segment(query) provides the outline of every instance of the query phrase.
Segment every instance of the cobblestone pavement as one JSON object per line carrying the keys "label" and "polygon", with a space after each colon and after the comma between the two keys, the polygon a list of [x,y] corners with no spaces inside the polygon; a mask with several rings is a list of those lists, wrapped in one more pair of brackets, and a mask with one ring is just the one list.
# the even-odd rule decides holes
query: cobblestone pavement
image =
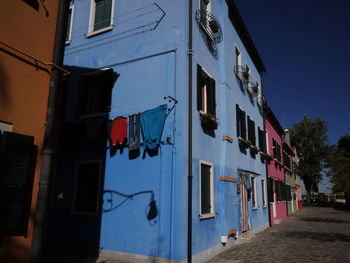
{"label": "cobblestone pavement", "polygon": [[305,207],[302,211],[281,221],[279,224],[269,228],[261,233],[257,234],[254,238],[239,245],[235,246],[213,258],[207,263],[258,263],[256,262],[271,263],[280,262],[287,263],[291,262],[296,263],[303,262],[307,263],[312,262],[350,263],[350,212],[338,210],[328,207]]}

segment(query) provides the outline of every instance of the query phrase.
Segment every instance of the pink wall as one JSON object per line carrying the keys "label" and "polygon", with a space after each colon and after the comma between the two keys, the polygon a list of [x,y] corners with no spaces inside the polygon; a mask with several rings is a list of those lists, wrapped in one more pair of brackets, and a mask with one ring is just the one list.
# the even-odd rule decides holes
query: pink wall
{"label": "pink wall", "polygon": [[[276,130],[267,118],[265,118],[265,126],[267,133],[267,137],[268,143],[267,141],[268,154],[273,157],[273,143],[272,139],[275,139],[281,147],[281,154],[282,152],[282,139]],[[272,159],[268,164],[268,176],[272,178],[277,179],[284,182],[284,169],[279,167],[274,159]]]}
{"label": "pink wall", "polygon": [[278,219],[282,219],[287,217],[287,207],[286,202],[276,202],[276,214],[277,214],[276,218]]}

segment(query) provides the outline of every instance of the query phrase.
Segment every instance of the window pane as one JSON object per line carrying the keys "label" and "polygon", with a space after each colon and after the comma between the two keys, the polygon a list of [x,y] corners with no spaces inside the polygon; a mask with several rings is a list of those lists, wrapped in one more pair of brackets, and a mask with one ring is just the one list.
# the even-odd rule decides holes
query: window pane
{"label": "window pane", "polygon": [[94,31],[110,26],[111,22],[111,12],[112,0],[95,0],[96,5],[95,6],[95,12],[94,27]]}
{"label": "window pane", "polygon": [[69,41],[70,39],[70,31],[71,21],[72,9],[70,8],[68,12],[68,16],[67,20],[68,18],[66,33],[66,41]]}
{"label": "window pane", "polygon": [[211,212],[210,197],[210,172],[211,166],[203,164],[201,164],[201,214],[206,214]]}

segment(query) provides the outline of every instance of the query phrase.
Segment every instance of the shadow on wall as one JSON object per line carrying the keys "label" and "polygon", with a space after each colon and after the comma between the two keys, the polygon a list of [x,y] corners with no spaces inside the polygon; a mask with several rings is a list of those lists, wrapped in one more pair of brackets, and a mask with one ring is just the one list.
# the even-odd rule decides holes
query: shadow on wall
{"label": "shadow on wall", "polygon": [[145,216],[151,225],[155,225],[157,222],[158,214],[159,214],[154,192],[151,190],[149,190],[137,192],[133,194],[127,195],[129,194],[124,194],[120,192],[112,190],[105,190],[104,193],[104,198],[103,200],[104,204],[103,208],[103,212],[107,213],[113,211],[117,209],[121,206],[127,201],[138,195],[149,194],[151,195],[149,204],[145,209]]}
{"label": "shadow on wall", "polygon": [[59,111],[57,118],[57,151],[54,163],[54,184],[52,188],[45,247],[47,261],[51,262],[54,258],[61,258],[63,263],[67,259],[75,256],[86,257],[96,257],[99,252],[99,246],[101,223],[102,200],[103,196],[104,175],[107,146],[107,125],[111,103],[111,96],[114,85],[119,75],[111,69],[98,69],[78,67],[65,67],[71,74],[68,79],[64,80],[60,90],[58,107]]}

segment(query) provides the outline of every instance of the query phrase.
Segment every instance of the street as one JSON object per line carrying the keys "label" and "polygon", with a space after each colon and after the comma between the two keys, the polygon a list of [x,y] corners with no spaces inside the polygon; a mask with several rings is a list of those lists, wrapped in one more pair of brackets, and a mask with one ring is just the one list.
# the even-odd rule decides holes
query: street
{"label": "street", "polygon": [[305,207],[302,211],[281,221],[279,224],[269,228],[263,232],[256,235],[250,240],[237,245],[213,258],[207,263],[222,263],[275,262],[330,262],[335,263],[346,262],[350,262],[350,212],[327,207]]}

